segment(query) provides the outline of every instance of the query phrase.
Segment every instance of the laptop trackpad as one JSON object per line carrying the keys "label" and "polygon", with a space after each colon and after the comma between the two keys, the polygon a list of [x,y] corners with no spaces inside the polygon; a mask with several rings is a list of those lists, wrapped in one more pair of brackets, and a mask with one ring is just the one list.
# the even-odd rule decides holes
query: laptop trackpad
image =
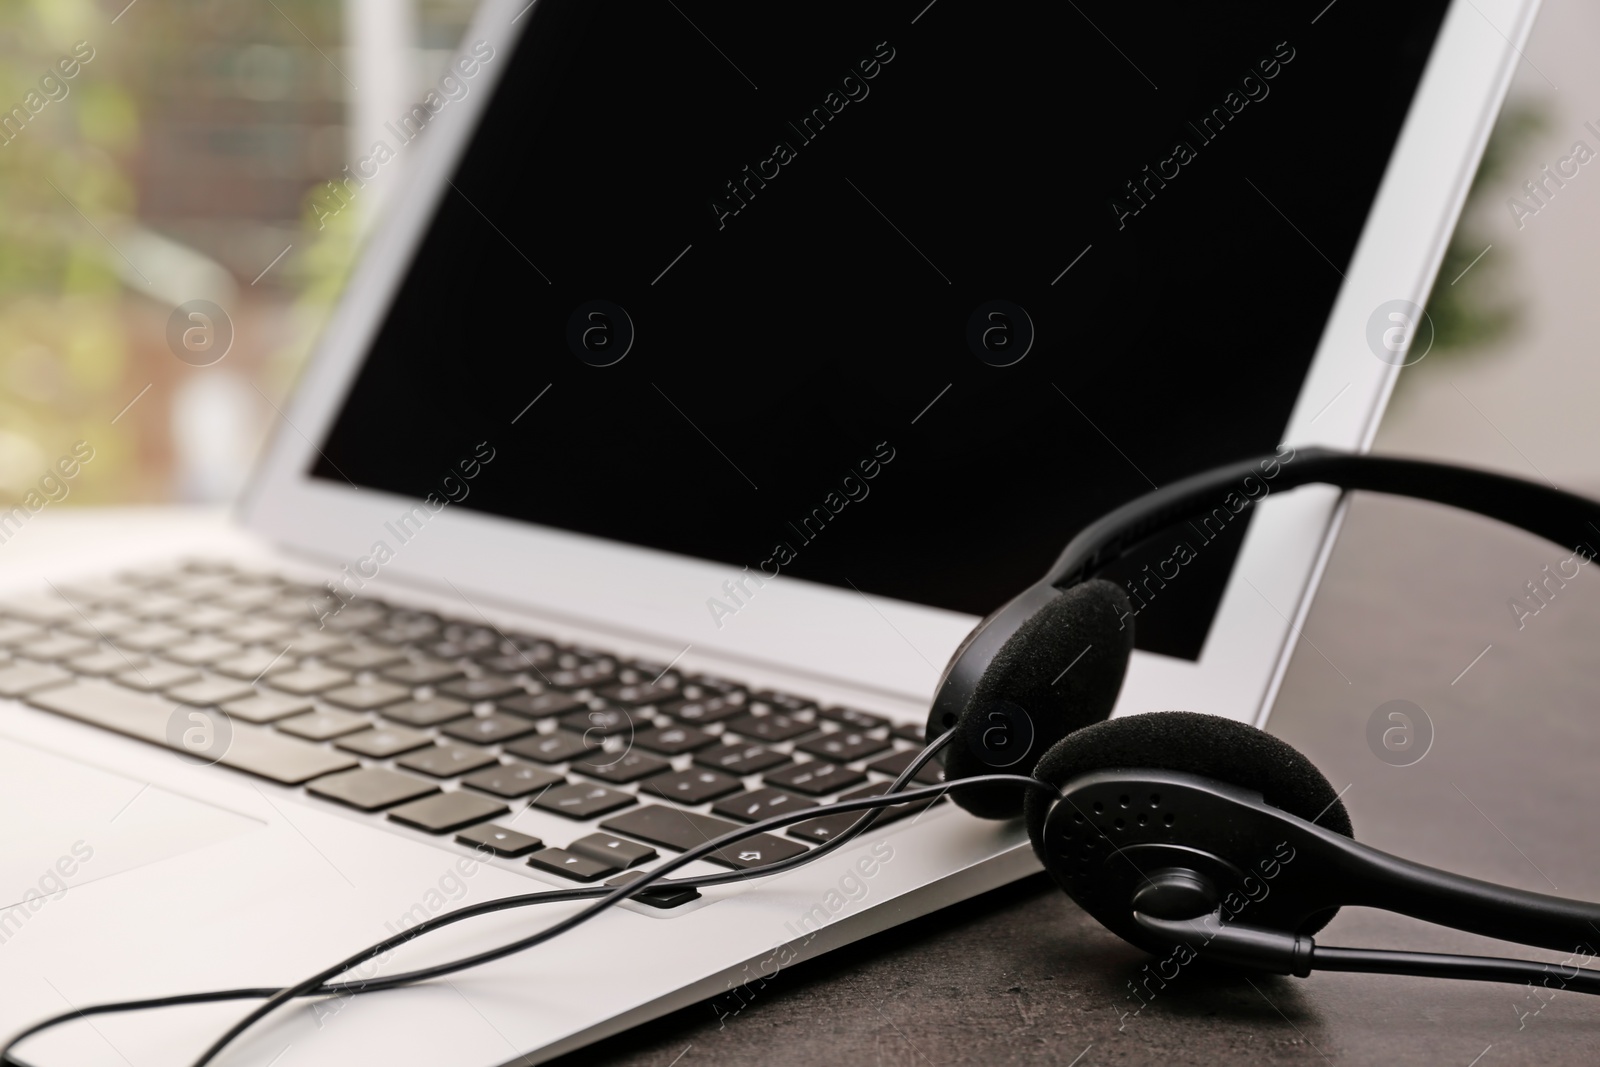
{"label": "laptop trackpad", "polygon": [[168,858],[265,825],[261,821],[41,749],[0,737],[0,850],[0,910]]}

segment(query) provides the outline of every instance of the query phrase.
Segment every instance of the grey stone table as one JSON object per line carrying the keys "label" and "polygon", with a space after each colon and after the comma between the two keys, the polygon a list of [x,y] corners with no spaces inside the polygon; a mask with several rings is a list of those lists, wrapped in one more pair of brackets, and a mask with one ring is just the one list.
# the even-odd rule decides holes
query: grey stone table
{"label": "grey stone table", "polygon": [[[690,1008],[572,1055],[561,1062],[639,1067],[814,1064],[923,1065],[1363,1064],[1422,1065],[1594,1064],[1600,1061],[1600,999],[1562,991],[1538,1000],[1526,987],[1345,974],[1253,979],[1189,967],[1141,1009],[1127,987],[1149,959],[1100,928],[1039,875],[786,971],[722,1026],[708,1005]],[[1518,614],[1508,601],[1568,554],[1498,525],[1428,505],[1365,496],[1355,498],[1268,727],[1309,755],[1344,794],[1360,839],[1422,862],[1531,890],[1600,899],[1600,641],[1600,562],[1585,567],[1536,614]],[[1507,954],[1494,942],[1370,911],[1346,909],[1318,939],[1328,944]],[[1375,708],[1397,698],[1423,707],[1434,727],[1431,750],[1411,767],[1390,766],[1369,750],[1365,728]]]}

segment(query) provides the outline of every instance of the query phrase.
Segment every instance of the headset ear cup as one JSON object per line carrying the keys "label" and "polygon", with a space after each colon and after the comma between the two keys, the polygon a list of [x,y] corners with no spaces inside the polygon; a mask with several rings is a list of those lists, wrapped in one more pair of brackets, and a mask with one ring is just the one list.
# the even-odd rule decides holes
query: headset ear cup
{"label": "headset ear cup", "polygon": [[[1351,818],[1333,787],[1309,759],[1287,743],[1252,726],[1211,715],[1177,711],[1130,715],[1088,726],[1061,739],[1040,759],[1033,776],[1059,788],[1074,778],[1097,771],[1147,769],[1194,774],[1260,793],[1268,805],[1352,838]],[[1042,791],[1029,791],[1024,803],[1027,828],[1036,853],[1044,862],[1043,829],[1055,799]],[[1317,923],[1318,928],[1333,916],[1331,911]]]}
{"label": "headset ear cup", "polygon": [[[1127,668],[1133,642],[1132,614],[1125,592],[1111,582],[1094,579],[1064,590],[1021,625],[999,650],[974,689],[973,696],[956,721],[956,734],[942,755],[947,781],[994,773],[1027,773],[1041,754],[1075,729],[1106,719],[1114,705]],[[1023,791],[1018,787],[996,786],[952,792],[955,803],[981,818],[1006,819],[1022,814]]]}

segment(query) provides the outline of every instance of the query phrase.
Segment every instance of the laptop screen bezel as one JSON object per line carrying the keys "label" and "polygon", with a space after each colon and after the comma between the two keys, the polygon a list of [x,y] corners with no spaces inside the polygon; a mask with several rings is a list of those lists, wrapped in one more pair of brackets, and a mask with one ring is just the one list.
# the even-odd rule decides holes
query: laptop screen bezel
{"label": "laptop screen bezel", "polygon": [[[946,659],[976,620],[972,616],[784,577],[763,588],[760,607],[715,628],[703,606],[737,572],[730,566],[455,508],[446,508],[384,570],[375,592],[390,584],[451,591],[468,600],[763,665],[915,700],[930,696]],[[1369,445],[1398,370],[1369,352],[1364,335],[1370,310],[1395,298],[1424,303],[1537,7],[1537,0],[1455,0],[1449,8],[1283,437],[1287,443],[1363,450]],[[314,451],[338,412],[504,65],[488,64],[478,91],[441,113],[405,164],[387,216],[376,227],[263,455],[238,510],[245,526],[280,549],[336,571],[368,553],[384,526],[416,501],[309,476]],[[1253,520],[1198,662],[1137,652],[1117,710],[1146,710],[1182,699],[1185,707],[1250,722],[1263,722],[1337,529],[1340,495],[1324,486],[1266,499]],[[485,41],[507,56],[532,20],[526,0],[485,0],[463,44]]]}

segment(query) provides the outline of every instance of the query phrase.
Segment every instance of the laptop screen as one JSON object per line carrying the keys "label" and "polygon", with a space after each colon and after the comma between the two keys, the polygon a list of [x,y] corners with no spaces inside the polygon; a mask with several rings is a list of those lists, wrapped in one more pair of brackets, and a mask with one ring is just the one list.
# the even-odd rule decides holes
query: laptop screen
{"label": "laptop screen", "polygon": [[[542,0],[518,22],[519,43],[468,42],[468,59],[433,102],[446,107],[487,64],[503,64],[499,82],[311,472],[315,476],[708,560],[973,614],[988,612],[1040,576],[1074,532],[1110,508],[1196,470],[1277,447],[1439,27],[1444,0],[1397,6],[1368,0],[1211,4],[978,4],[963,0],[756,5],[703,1]],[[1138,616],[1138,646],[1175,657],[1198,657],[1249,518],[1209,539],[1184,534],[1193,556]],[[1114,578],[1171,555],[1165,543]],[[430,113],[391,124],[399,142]]]}

